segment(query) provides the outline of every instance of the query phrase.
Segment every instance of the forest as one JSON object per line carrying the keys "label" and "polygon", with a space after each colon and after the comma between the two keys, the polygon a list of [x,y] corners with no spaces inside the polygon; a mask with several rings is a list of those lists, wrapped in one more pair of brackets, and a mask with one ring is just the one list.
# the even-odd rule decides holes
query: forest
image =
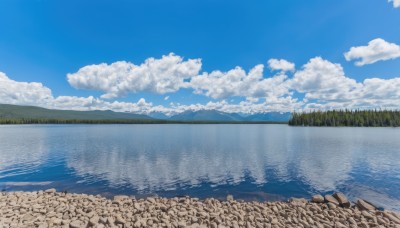
{"label": "forest", "polygon": [[344,126],[367,127],[400,127],[400,111],[394,110],[333,110],[331,111],[323,111],[301,112],[296,112],[292,113],[292,117],[289,121],[289,125],[294,126]]}
{"label": "forest", "polygon": [[153,119],[102,119],[104,120],[98,119],[51,119],[31,118],[33,119],[27,118],[2,118],[0,115],[0,125],[15,124],[287,124],[283,122],[267,121],[251,121],[253,122],[247,121],[203,121],[199,120],[193,121],[163,120]]}

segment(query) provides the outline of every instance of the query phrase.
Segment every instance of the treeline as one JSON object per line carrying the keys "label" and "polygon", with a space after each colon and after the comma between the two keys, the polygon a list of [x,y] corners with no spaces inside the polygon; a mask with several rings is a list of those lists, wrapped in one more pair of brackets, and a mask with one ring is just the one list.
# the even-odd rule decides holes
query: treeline
{"label": "treeline", "polygon": [[148,119],[125,119],[101,120],[79,119],[48,119],[26,118],[2,118],[0,115],[0,124],[43,124],[286,124],[285,122],[265,121],[251,121],[253,122],[247,121],[186,121],[170,120]]}
{"label": "treeline", "polygon": [[31,118],[33,119],[27,118],[1,118],[0,116],[0,124],[153,124],[164,123],[168,121],[158,120],[152,120],[142,119],[138,120],[132,119],[125,119],[117,120],[119,119],[113,120],[106,120],[108,119],[102,120],[79,119],[39,119]]}
{"label": "treeline", "polygon": [[332,111],[317,111],[309,112],[293,113],[291,118],[289,121],[289,125],[296,126],[346,126],[369,127],[400,127],[400,111],[382,110],[352,110],[354,111],[346,110],[334,110]]}

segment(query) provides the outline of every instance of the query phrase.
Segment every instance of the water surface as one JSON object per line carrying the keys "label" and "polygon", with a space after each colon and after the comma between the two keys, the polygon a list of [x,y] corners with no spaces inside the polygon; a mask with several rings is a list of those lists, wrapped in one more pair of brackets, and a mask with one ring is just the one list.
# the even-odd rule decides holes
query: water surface
{"label": "water surface", "polygon": [[281,200],[290,197],[309,197],[315,193],[331,193],[335,191],[342,191],[354,201],[357,197],[365,198],[383,207],[394,210],[400,211],[400,128],[355,128],[291,127],[284,125],[9,125],[2,125],[0,129],[0,188],[7,191],[18,190],[34,190],[54,187],[61,190],[110,196],[117,194],[135,195],[139,197],[149,195],[167,196],[188,195],[203,198],[210,197],[225,198],[227,194],[232,194],[235,198],[247,200]]}

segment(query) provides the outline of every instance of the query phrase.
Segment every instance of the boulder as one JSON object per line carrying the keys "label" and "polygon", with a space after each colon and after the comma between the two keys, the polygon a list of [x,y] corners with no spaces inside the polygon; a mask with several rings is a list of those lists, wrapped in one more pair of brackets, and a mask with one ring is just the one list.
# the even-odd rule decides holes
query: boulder
{"label": "boulder", "polygon": [[366,210],[373,211],[375,210],[375,207],[361,199],[360,198],[357,202],[357,206],[362,210]]}
{"label": "boulder", "polygon": [[325,202],[335,204],[333,205],[339,206],[339,202],[331,195],[325,195]]}
{"label": "boulder", "polygon": [[320,194],[312,196],[312,202],[317,203],[323,203],[324,201],[324,197],[321,195]]}
{"label": "boulder", "polygon": [[234,199],[232,195],[228,195],[227,197],[227,201],[233,201]]}
{"label": "boulder", "polygon": [[339,202],[340,206],[347,208],[350,208],[351,204],[347,198],[343,193],[339,192],[333,194],[333,197]]}

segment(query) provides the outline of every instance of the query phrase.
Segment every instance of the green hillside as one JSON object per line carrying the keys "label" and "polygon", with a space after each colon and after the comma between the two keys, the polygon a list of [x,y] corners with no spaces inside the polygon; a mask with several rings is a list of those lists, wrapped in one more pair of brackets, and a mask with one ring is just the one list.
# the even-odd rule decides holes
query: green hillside
{"label": "green hillside", "polygon": [[142,122],[149,122],[155,120],[145,115],[108,111],[110,110],[103,111],[99,110],[93,111],[83,111],[61,110],[54,110],[31,106],[23,106],[4,104],[0,104],[0,123],[75,123],[98,123],[103,122],[107,123]]}

